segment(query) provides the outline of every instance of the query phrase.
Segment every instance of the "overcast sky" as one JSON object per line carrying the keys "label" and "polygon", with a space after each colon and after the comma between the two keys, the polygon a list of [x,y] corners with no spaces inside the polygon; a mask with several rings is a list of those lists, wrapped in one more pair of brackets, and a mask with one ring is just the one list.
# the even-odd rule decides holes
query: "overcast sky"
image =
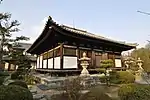
{"label": "overcast sky", "polygon": [[21,31],[17,33],[15,33],[16,36],[23,35],[29,36],[31,40],[29,41],[32,43],[38,37],[41,32],[48,17],[48,16],[52,16],[52,17],[57,23],[62,24],[73,26],[73,22],[76,28],[78,28],[86,30],[90,32],[111,38],[116,40],[129,42],[138,43],[141,45],[139,46],[144,46],[147,42],[146,40],[150,39],[150,15],[145,15],[137,12],[138,10],[148,12],[150,12],[150,0],[3,0],[2,4],[0,4],[0,12],[8,12],[12,13],[12,19],[16,19],[20,21],[21,23]]}

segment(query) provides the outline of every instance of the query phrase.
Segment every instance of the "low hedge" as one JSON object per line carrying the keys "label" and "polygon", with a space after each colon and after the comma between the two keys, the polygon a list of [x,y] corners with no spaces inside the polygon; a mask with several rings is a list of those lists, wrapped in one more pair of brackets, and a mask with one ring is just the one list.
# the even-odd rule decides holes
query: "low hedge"
{"label": "low hedge", "polygon": [[14,85],[2,86],[4,85],[0,86],[0,100],[33,100],[33,97],[31,92],[27,89],[16,85]]}
{"label": "low hedge", "polygon": [[15,79],[13,80],[18,79],[22,79],[24,78],[20,75],[21,73],[22,72],[16,71],[11,74],[11,79]]}
{"label": "low hedge", "polygon": [[119,84],[123,84],[134,83],[135,79],[135,77],[131,72],[125,71],[114,71],[110,73],[110,83]]}
{"label": "low hedge", "polygon": [[22,81],[18,80],[16,81],[15,81],[11,83],[7,84],[10,85],[17,85],[28,89],[28,87],[26,83]]}
{"label": "low hedge", "polygon": [[[109,79],[110,83],[117,84],[123,84],[134,83],[135,79],[135,77],[131,72],[125,71],[114,71],[110,72],[110,74]],[[104,76],[101,76],[100,79],[102,83],[105,83],[106,82],[106,78],[108,77]]]}
{"label": "low hedge", "polygon": [[118,92],[118,96],[119,96],[121,100],[149,100],[150,98],[150,86],[146,85],[142,85],[132,84],[127,84],[125,85],[124,85],[120,88]]}
{"label": "low hedge", "polygon": [[119,83],[124,84],[130,83],[134,83],[135,81],[135,77],[131,72],[125,71],[118,71],[117,73],[117,77],[115,78],[119,79]]}

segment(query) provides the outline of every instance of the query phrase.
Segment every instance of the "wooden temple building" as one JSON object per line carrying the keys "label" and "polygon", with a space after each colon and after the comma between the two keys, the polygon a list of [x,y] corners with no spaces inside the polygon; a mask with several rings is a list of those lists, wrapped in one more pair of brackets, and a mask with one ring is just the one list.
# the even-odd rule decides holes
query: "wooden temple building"
{"label": "wooden temple building", "polygon": [[80,65],[79,59],[82,57],[83,52],[86,52],[87,56],[91,59],[90,64],[88,68],[89,72],[92,73],[97,72],[97,70],[99,70],[101,60],[112,59],[114,62],[114,68],[120,68],[122,67],[121,54],[124,50],[125,51],[136,48],[136,44],[130,44],[123,42],[113,40],[100,36],[93,34],[83,30],[78,29],[63,25],[60,25],[53,21],[53,20],[50,16],[41,34],[27,51],[29,53],[38,55],[37,59],[37,63],[36,70],[41,72],[58,73],[75,73],[73,72],[80,73],[82,69]]}

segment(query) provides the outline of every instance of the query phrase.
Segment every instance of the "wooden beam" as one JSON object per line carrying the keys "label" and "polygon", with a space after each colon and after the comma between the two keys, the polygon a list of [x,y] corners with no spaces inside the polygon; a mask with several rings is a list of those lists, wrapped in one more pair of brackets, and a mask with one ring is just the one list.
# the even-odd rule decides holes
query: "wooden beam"
{"label": "wooden beam", "polygon": [[47,63],[47,70],[48,68],[48,53],[50,52],[47,52],[47,59],[46,57]]}
{"label": "wooden beam", "polygon": [[95,57],[95,51],[92,50],[92,54],[91,63],[92,61],[91,67],[92,65],[95,69],[96,64]]}
{"label": "wooden beam", "polygon": [[53,70],[54,68],[54,63],[55,65],[54,60],[55,60],[54,57],[54,49],[52,49],[53,55]]}
{"label": "wooden beam", "polygon": [[43,68],[43,53],[42,55],[42,70]]}
{"label": "wooden beam", "polygon": [[80,65],[79,58],[79,54],[80,56],[79,52],[79,48],[78,45],[76,50],[77,58],[77,62],[78,70]]}
{"label": "wooden beam", "polygon": [[63,57],[63,44],[61,44],[60,47],[60,69],[63,69],[63,60],[64,62]]}

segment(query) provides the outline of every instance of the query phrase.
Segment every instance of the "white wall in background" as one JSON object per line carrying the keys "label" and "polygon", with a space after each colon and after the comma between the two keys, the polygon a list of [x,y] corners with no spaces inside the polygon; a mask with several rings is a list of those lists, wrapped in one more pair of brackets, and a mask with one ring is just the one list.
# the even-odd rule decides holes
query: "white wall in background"
{"label": "white wall in background", "polygon": [[42,68],[42,64],[43,56],[40,56],[40,64],[39,68]]}
{"label": "white wall in background", "polygon": [[39,64],[39,55],[37,58],[37,67],[38,69],[40,65]]}
{"label": "white wall in background", "polygon": [[5,65],[5,70],[8,70],[9,65],[10,64],[6,62]]}
{"label": "white wall in background", "polygon": [[49,58],[51,59],[48,59],[48,68],[53,68],[53,58]]}
{"label": "white wall in background", "polygon": [[55,57],[54,60],[54,69],[60,69],[60,57]]}
{"label": "white wall in background", "polygon": [[122,67],[121,59],[115,59],[115,67]]}
{"label": "white wall in background", "polygon": [[63,68],[65,69],[74,68],[78,68],[77,61],[77,57],[74,57],[64,56],[64,57],[63,61],[64,59],[63,64]]}
{"label": "white wall in background", "polygon": [[43,68],[47,68],[47,60],[43,60]]}

